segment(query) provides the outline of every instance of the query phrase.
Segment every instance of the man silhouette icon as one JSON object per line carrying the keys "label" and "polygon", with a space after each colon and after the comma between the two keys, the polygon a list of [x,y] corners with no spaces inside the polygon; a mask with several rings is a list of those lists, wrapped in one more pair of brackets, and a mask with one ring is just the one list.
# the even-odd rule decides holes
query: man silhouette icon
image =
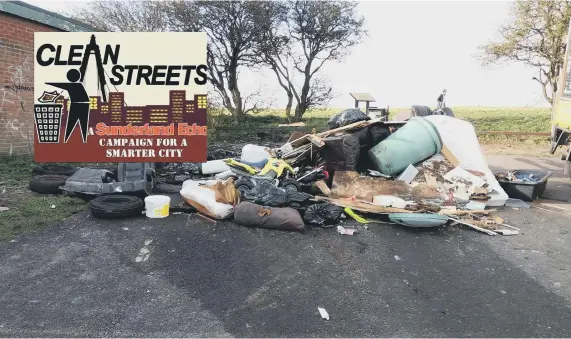
{"label": "man silhouette icon", "polygon": [[89,115],[89,97],[82,83],[79,82],[81,75],[80,71],[76,69],[70,69],[67,73],[67,78],[69,83],[64,82],[58,83],[45,83],[48,85],[62,89],[69,93],[70,107],[68,114],[66,126],[66,130],[64,142],[67,143],[68,140],[78,122],[79,122],[82,135],[83,142],[87,143],[87,138]]}

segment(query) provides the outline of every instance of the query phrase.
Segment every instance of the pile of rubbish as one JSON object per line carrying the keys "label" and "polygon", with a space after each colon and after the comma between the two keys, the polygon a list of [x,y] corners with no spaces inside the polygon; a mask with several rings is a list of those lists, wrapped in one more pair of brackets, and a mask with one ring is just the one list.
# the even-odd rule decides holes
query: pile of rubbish
{"label": "pile of rubbish", "polygon": [[[172,213],[194,213],[215,224],[216,220],[231,219],[243,226],[299,231],[304,231],[308,227],[336,227],[340,234],[353,235],[357,230],[338,225],[343,218],[351,218],[362,224],[378,222],[391,223],[412,227],[435,227],[447,224],[460,224],[491,235],[518,235],[518,229],[504,223],[493,208],[503,206],[529,206],[519,199],[531,201],[542,193],[550,173],[523,171],[492,174],[482,153],[474,128],[470,123],[445,114],[413,116],[404,121],[386,121],[382,118],[373,119],[357,109],[347,109],[330,118],[327,131],[306,133],[295,131],[284,145],[272,147],[248,144],[240,152],[219,150],[209,152],[210,161],[200,164],[119,164],[116,170],[76,168],[62,170],[34,177],[29,187],[37,193],[56,194],[62,192],[98,196],[90,202],[91,213],[98,218],[115,218],[145,214],[151,218],[163,218]],[[157,188],[157,179],[171,184],[184,201],[183,205],[171,206],[169,195],[151,195]],[[144,200],[129,195],[145,195]]]}
{"label": "pile of rubbish", "polygon": [[[195,178],[184,181],[180,193],[186,203],[192,206],[205,217],[219,220],[233,218],[236,223],[245,226],[300,231],[308,227],[334,227],[344,218],[352,218],[361,223],[382,222],[394,223],[412,227],[434,227],[452,223],[461,224],[491,235],[510,235],[518,233],[518,229],[508,225],[488,207],[499,207],[506,203],[508,196],[488,166],[482,153],[473,126],[468,122],[444,115],[416,116],[406,121],[387,121],[372,119],[356,108],[340,112],[329,120],[329,130],[318,133],[293,132],[286,144],[273,148],[250,144],[244,146],[240,156],[212,160],[202,164],[194,172],[206,177],[202,179]],[[338,233],[353,234],[356,230],[338,226]]]}

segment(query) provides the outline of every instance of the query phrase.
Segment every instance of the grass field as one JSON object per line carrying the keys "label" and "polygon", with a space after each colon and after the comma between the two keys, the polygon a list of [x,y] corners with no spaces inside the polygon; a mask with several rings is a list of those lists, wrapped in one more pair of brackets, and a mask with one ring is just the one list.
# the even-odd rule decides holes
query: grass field
{"label": "grass field", "polygon": [[28,183],[32,176],[33,161],[30,155],[21,155],[23,156],[0,157],[0,201],[0,206],[7,206],[9,210],[0,212],[0,241],[7,240],[18,234],[32,232],[45,226],[53,224],[85,209],[87,203],[80,199],[57,195],[42,195],[31,192],[28,188]]}
{"label": "grass field", "polygon": [[[520,108],[492,107],[452,107],[453,111],[458,118],[471,122],[477,131],[503,131],[526,132],[550,132],[550,108],[524,107]],[[279,124],[287,123],[284,112],[279,110],[269,110],[248,116],[245,122],[238,127],[246,133],[249,127],[275,127]],[[329,109],[317,109],[307,112],[304,116],[303,122],[309,127],[314,127],[321,131],[327,129],[327,121],[332,116],[343,109]],[[481,135],[479,140],[483,143],[495,142],[520,143],[548,143],[548,137],[526,137],[487,135]],[[223,114],[212,114],[209,119],[211,131],[221,126],[233,126],[231,116]],[[403,109],[394,108],[389,110],[392,116]]]}

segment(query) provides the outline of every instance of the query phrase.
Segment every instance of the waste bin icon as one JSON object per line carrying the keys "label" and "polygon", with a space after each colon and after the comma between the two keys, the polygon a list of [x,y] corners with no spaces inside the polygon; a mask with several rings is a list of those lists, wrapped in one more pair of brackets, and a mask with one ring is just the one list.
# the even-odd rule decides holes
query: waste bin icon
{"label": "waste bin icon", "polygon": [[61,128],[61,123],[63,110],[63,105],[59,104],[36,104],[34,107],[34,116],[38,138],[40,143],[59,143],[59,136]]}

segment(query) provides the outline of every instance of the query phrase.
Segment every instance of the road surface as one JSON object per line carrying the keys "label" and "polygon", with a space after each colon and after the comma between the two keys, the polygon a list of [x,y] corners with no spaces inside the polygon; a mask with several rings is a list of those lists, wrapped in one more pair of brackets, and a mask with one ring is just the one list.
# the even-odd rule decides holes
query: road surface
{"label": "road surface", "polygon": [[[158,337],[467,337],[571,337],[571,269],[569,265],[571,237],[571,214],[565,208],[569,202],[560,196],[544,206],[541,201],[528,210],[504,210],[501,214],[509,223],[522,229],[520,236],[493,237],[462,227],[451,226],[427,230],[418,230],[386,224],[369,225],[367,230],[361,225],[343,222],[359,229],[356,236],[341,236],[333,229],[310,230],[304,234],[247,228],[224,222],[213,225],[195,216],[177,215],[155,220],[140,218],[117,221],[96,220],[85,212],[35,234],[24,235],[0,246],[0,336],[53,337],[87,336]],[[567,190],[568,182],[553,180],[546,195]],[[496,168],[513,164],[505,159],[496,161],[489,161]],[[329,322],[320,317],[318,307],[326,308],[330,316]]]}

